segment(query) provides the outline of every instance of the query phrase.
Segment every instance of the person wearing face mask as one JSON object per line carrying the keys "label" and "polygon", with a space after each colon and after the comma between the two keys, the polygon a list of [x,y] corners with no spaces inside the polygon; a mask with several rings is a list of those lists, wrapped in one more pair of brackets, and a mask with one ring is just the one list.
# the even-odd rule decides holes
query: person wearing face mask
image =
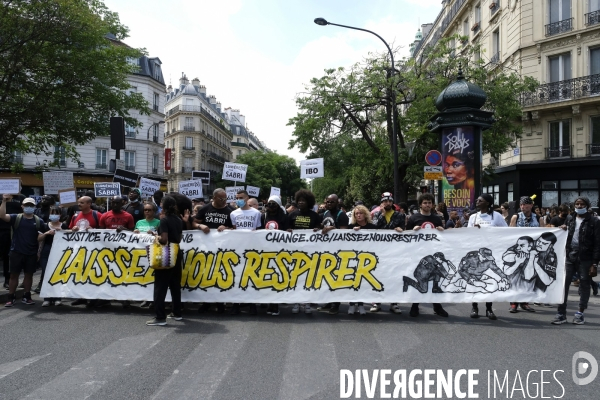
{"label": "person wearing face mask", "polygon": [[[261,214],[258,210],[253,208],[248,205],[249,196],[246,190],[240,190],[236,195],[236,204],[238,208],[231,212],[230,216],[234,229],[239,230],[245,230],[254,231],[262,226],[261,219]],[[240,313],[240,304],[234,304],[231,310],[231,314],[235,315]],[[250,314],[254,316],[257,312],[256,304],[250,304]]]}
{"label": "person wearing face mask", "polygon": [[17,286],[20,273],[24,271],[24,287],[25,291],[21,302],[27,305],[32,305],[36,303],[31,299],[31,290],[33,275],[36,269],[39,242],[44,238],[43,234],[49,230],[48,226],[38,217],[34,215],[36,201],[30,197],[23,200],[22,204],[23,214],[6,214],[6,202],[11,196],[4,193],[0,207],[0,219],[12,225],[13,233],[10,255],[10,275],[8,299],[4,307],[13,307],[16,303],[16,297],[15,293]]}
{"label": "person wearing face mask", "polygon": [[559,325],[566,322],[566,312],[569,289],[572,280],[572,276],[575,272],[579,272],[580,279],[579,290],[580,299],[578,311],[574,314],[573,324],[581,325],[585,324],[584,312],[588,305],[592,277],[597,276],[597,266],[600,261],[600,220],[592,215],[588,210],[590,206],[589,198],[580,196],[575,201],[575,215],[567,224],[560,227],[568,232],[566,251],[567,255],[565,265],[566,274],[564,288],[564,302],[558,306],[557,314],[551,324]]}
{"label": "person wearing face mask", "polygon": [[[61,213],[61,209],[56,206],[51,206],[49,210],[50,213],[48,217],[48,226],[50,230],[44,233],[43,244],[40,251],[39,262],[42,272],[40,280],[40,289],[43,282],[45,273],[54,237],[54,232],[62,230],[62,225],[60,221]],[[59,306],[63,304],[60,298],[44,298],[42,305],[42,307],[47,307],[51,305]],[[36,287],[36,293],[40,293],[39,292]]]}

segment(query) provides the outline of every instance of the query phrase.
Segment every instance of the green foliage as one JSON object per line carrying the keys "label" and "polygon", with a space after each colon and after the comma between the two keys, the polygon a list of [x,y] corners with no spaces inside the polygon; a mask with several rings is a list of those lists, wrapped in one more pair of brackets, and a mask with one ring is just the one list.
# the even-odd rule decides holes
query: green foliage
{"label": "green foliage", "polygon": [[[120,42],[127,37],[128,31],[120,22],[117,14],[108,10],[101,0],[14,0],[3,2],[0,8],[0,133],[0,166],[8,167],[15,149],[27,153],[52,155],[55,146],[64,146],[66,158],[77,159],[76,147],[90,141],[98,135],[109,135],[109,116],[124,116],[127,123],[132,126],[142,125],[136,119],[129,116],[129,109],[135,109],[144,114],[150,113],[147,102],[140,93],[126,94],[128,87],[127,77],[133,70],[127,59],[141,57],[143,50],[131,48]],[[106,39],[107,33],[112,33],[117,40]]]}
{"label": "green foliage", "polygon": [[[304,180],[300,178],[300,170],[293,158],[283,155],[279,155],[273,152],[254,151],[237,157],[235,162],[241,164],[247,164],[248,168],[246,176],[246,182],[238,185],[248,185],[260,188],[260,199],[268,199],[270,193],[271,187],[277,187],[281,189],[281,196],[284,202],[288,196],[294,196],[295,192],[302,188],[306,188],[306,184]],[[232,186],[234,182],[228,181],[217,182],[217,187],[221,187]]]}
{"label": "green foliage", "polygon": [[[398,201],[405,201],[423,177],[424,156],[428,150],[439,148],[439,136],[428,131],[427,124],[437,112],[435,101],[442,90],[455,80],[460,63],[468,80],[479,85],[489,96],[484,108],[495,112],[496,123],[483,135],[483,152],[496,155],[507,151],[521,134],[522,130],[519,120],[521,113],[519,94],[534,89],[537,83],[531,78],[522,78],[512,71],[473,61],[480,48],[470,45],[458,54],[449,44],[464,38],[457,36],[440,40],[434,48],[427,49],[420,59],[404,59],[396,64],[396,74],[390,78],[387,56],[375,54],[349,68],[328,69],[321,78],[313,78],[296,100],[298,114],[287,123],[295,128],[289,144],[290,148],[297,147],[303,152],[309,152],[310,157],[323,157],[325,161],[325,178],[316,179],[312,187],[318,199],[334,191],[348,203],[358,199],[376,204],[382,191],[393,190],[393,148],[392,111],[397,112],[397,135],[400,184]],[[411,154],[408,143],[415,143]]]}

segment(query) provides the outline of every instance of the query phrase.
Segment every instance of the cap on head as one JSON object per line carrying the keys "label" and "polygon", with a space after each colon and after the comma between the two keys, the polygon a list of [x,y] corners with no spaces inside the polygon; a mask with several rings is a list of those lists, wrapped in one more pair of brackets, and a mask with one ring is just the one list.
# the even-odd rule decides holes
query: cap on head
{"label": "cap on head", "polygon": [[22,205],[30,204],[34,206],[36,205],[36,200],[32,198],[26,198],[22,201]]}
{"label": "cap on head", "polygon": [[587,208],[589,209],[591,204],[589,199],[587,197],[583,196],[578,196],[580,197],[576,198],[575,202],[579,200],[583,201],[586,205],[586,209]]}
{"label": "cap on head", "polygon": [[389,192],[384,192],[381,196],[381,200],[382,202],[388,200],[394,201],[393,200],[393,195]]}
{"label": "cap on head", "polygon": [[521,205],[526,204],[533,204],[533,200],[528,196],[524,196],[520,198],[520,203]]}

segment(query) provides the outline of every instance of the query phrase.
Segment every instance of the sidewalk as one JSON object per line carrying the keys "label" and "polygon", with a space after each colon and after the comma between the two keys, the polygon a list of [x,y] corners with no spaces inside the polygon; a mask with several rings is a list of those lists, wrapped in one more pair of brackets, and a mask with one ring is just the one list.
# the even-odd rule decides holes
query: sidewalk
{"label": "sidewalk", "polygon": [[[8,297],[8,289],[6,289],[2,286],[0,286],[0,303],[6,302]],[[34,273],[33,279],[32,290],[33,291],[37,285],[40,280],[41,276],[41,270],[39,270]],[[20,299],[24,293],[24,289],[17,287],[16,294],[17,298]],[[23,282],[23,274],[21,274],[19,281],[19,285]],[[1,283],[4,283],[3,279]],[[31,293],[34,294],[36,293]]]}

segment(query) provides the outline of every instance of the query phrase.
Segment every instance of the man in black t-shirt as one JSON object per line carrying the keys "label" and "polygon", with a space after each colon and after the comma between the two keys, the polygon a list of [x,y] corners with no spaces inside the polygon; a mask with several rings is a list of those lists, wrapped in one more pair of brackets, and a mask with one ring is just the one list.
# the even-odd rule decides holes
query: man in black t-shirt
{"label": "man in black t-shirt", "polygon": [[557,215],[551,219],[549,225],[552,227],[560,227],[564,225],[565,225],[570,210],[568,205],[567,204],[563,204],[559,206],[559,211],[558,215]]}
{"label": "man in black t-shirt", "polygon": [[[440,231],[444,231],[442,219],[438,216],[432,213],[434,198],[432,194],[428,193],[425,193],[419,196],[418,200],[420,212],[416,214],[412,214],[409,219],[406,226],[406,230],[413,230],[415,231],[423,229],[435,229]],[[434,314],[444,317],[448,317],[448,313],[443,308],[441,304],[437,303],[433,303]],[[419,317],[419,303],[413,303],[409,315],[412,317]]]}
{"label": "man in black t-shirt", "polygon": [[220,233],[224,230],[234,228],[230,216],[232,210],[227,204],[227,195],[225,190],[221,188],[217,188],[213,193],[213,198],[211,202],[200,209],[194,218],[193,227],[201,230],[205,233],[209,233],[210,229],[217,229]]}
{"label": "man in black t-shirt", "polygon": [[133,188],[130,192],[128,196],[129,201],[124,208],[124,212],[125,211],[132,215],[135,223],[145,218],[143,210],[144,206],[140,200],[141,196],[141,191],[137,188]]}

